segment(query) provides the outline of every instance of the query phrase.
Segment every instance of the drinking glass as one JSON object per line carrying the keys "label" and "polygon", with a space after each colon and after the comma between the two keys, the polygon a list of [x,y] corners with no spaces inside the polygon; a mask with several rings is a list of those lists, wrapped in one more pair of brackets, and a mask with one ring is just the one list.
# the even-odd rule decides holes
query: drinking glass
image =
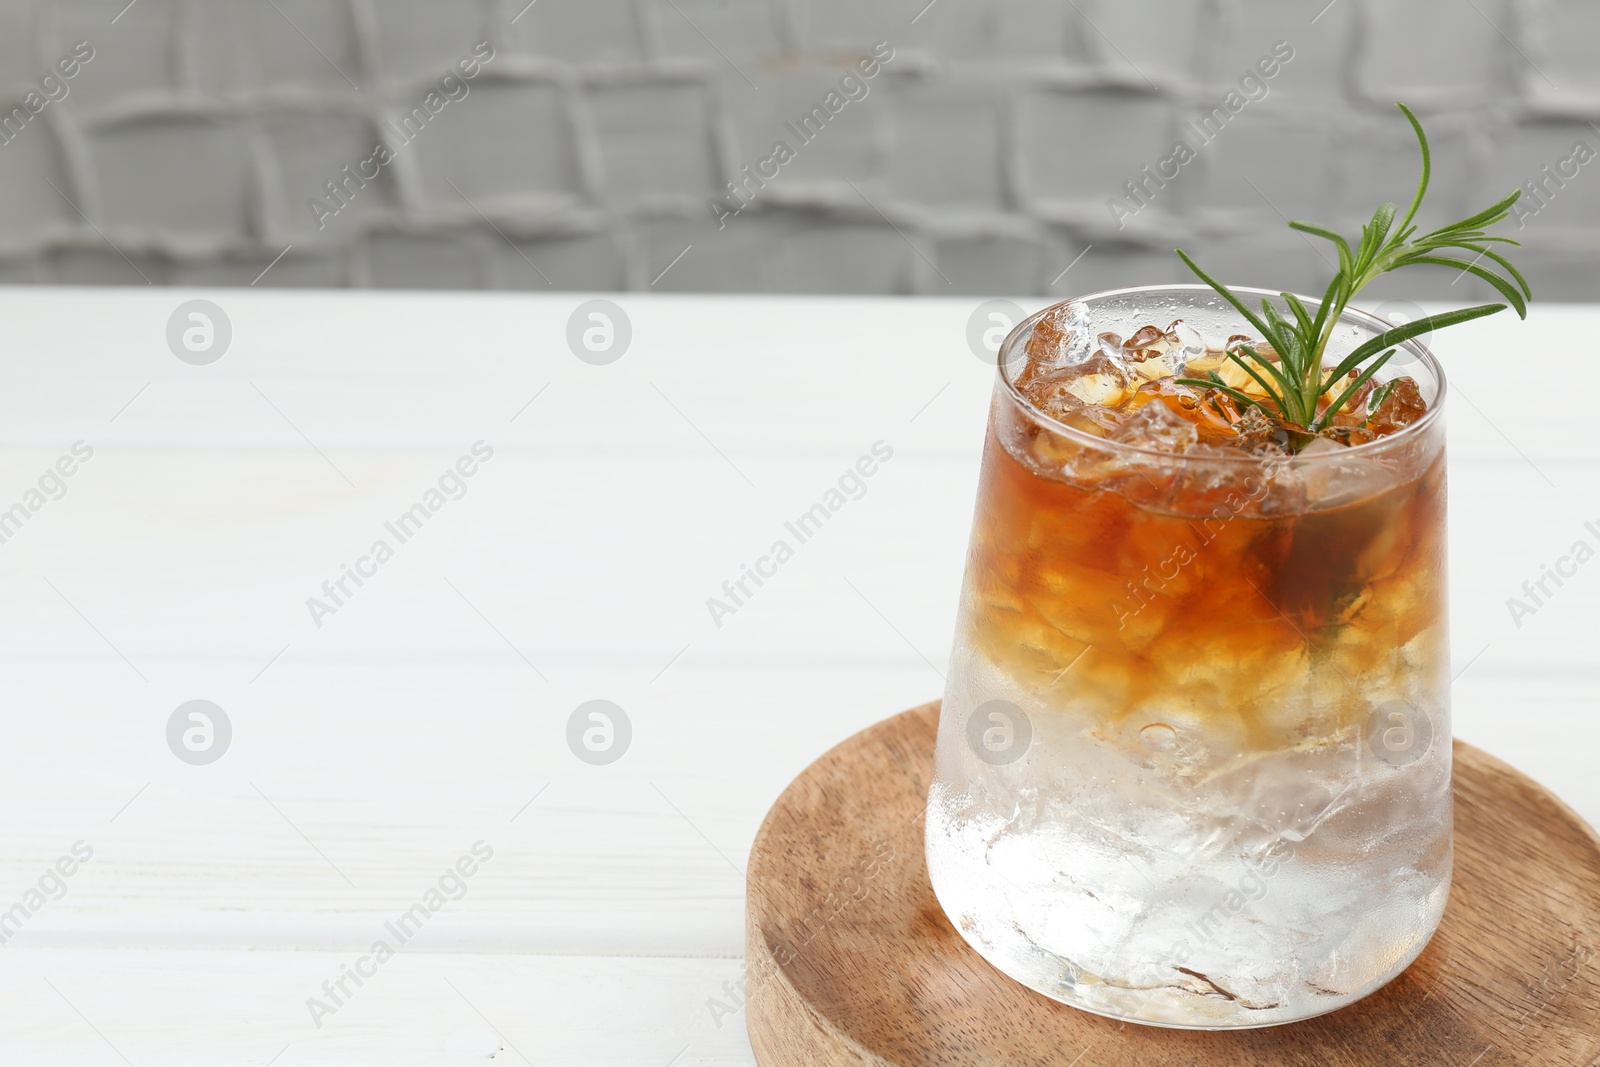
{"label": "drinking glass", "polygon": [[[1453,858],[1446,593],[1444,375],[1420,338],[1403,345],[1379,378],[1412,377],[1429,411],[1397,433],[1351,447],[1319,440],[1297,455],[1107,439],[1090,410],[1050,415],[1019,389],[1036,325],[1063,317],[1062,304],[1024,320],[1002,345],[927,812],[926,861],[937,899],[962,937],[1001,971],[1045,995],[1108,1017],[1174,1027],[1221,1029],[1281,1024],[1331,1011],[1371,993],[1399,974],[1426,946],[1445,909]],[[1249,328],[1211,288],[1164,286],[1106,292],[1072,302],[1071,320],[1122,335],[1180,319],[1203,339],[1189,366],[1217,365],[1226,339]],[[1391,324],[1354,310],[1340,317],[1326,357],[1330,364]],[[1247,301],[1275,294],[1239,289]]]}

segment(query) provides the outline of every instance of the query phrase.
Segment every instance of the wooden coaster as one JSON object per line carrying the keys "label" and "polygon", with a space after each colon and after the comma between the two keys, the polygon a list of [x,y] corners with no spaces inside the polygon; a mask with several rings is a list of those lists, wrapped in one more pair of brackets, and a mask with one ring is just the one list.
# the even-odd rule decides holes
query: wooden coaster
{"label": "wooden coaster", "polygon": [[938,703],[902,713],[843,742],[812,765],[787,788],[766,818],[753,846],[748,875],[747,1025],[761,1067],[1003,1067],[1309,1066],[1592,1067],[1600,1063],[1600,839],[1577,815],[1536,783],[1471,745],[1455,743],[1456,849],[1454,884],[1446,916],[1431,944],[1407,971],[1373,996],[1320,1018],[1273,1028],[1217,1032],[1173,1030],[1121,1023],[1059,1004],[1012,981],[979,957],[955,932],[929,887],[923,853],[923,809],[932,768]]}

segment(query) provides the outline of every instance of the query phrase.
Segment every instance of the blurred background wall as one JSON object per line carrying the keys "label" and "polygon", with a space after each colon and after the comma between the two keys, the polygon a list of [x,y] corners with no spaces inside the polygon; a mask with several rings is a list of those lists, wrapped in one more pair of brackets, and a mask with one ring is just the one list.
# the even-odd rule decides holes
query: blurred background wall
{"label": "blurred background wall", "polygon": [[[1578,159],[1600,145],[1599,4],[1586,0],[562,0],[0,0],[0,79],[7,115],[0,137],[0,282],[743,291],[1045,295],[1180,278],[1176,242],[1231,282],[1320,291],[1321,252],[1283,225],[1286,215],[1355,228],[1381,199],[1406,199],[1415,176],[1415,150],[1393,100],[1416,106],[1434,138],[1437,180],[1426,221],[1448,222],[1525,183],[1541,183],[1523,219],[1524,264],[1541,299],[1600,297],[1600,168]],[[1405,296],[1465,298],[1482,292],[1445,271],[1407,273]]]}

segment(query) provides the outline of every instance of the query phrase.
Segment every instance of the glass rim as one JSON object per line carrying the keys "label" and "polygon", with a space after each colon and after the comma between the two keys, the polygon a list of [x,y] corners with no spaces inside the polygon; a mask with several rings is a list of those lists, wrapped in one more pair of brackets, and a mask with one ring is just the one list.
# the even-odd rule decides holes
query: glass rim
{"label": "glass rim", "polygon": [[[1013,364],[1019,369],[1028,361],[1025,355],[1019,360],[1010,360],[1007,355],[1031,337],[1033,326],[1047,314],[1068,303],[1093,301],[1138,294],[1181,293],[1202,293],[1219,300],[1226,300],[1208,285],[1188,283],[1120,287],[1056,301],[1025,317],[1003,340],[997,353],[997,373],[1010,401],[1024,411],[1031,419],[1061,436],[1085,445],[1160,457],[1166,461],[1189,459],[1193,462],[1238,462],[1262,465],[1265,457],[1254,452],[1217,450],[1202,457],[1126,443],[1099,436],[1071,426],[1042,410],[1019,389],[1010,370]],[[1417,357],[1436,379],[1438,391],[1421,418],[1395,432],[1372,441],[1308,457],[1298,454],[1265,458],[1306,463],[1376,455],[1413,439],[1438,419],[1448,387],[1444,370],[1429,348],[1415,337],[1394,346]],[[1367,327],[1377,335],[1397,325],[1368,312],[1347,307],[1337,320]],[[1238,295],[1282,299],[1282,292],[1251,287],[1228,287]],[[1309,310],[1316,311],[1322,299],[1294,294]]]}

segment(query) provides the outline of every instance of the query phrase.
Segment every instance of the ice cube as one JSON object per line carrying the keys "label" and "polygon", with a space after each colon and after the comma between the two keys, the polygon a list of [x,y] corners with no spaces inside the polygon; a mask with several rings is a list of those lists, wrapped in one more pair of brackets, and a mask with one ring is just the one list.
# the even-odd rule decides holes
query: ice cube
{"label": "ice cube", "polygon": [[1259,407],[1249,406],[1234,425],[1234,429],[1238,436],[1238,447],[1250,452],[1283,454],[1287,452],[1288,435],[1279,423],[1263,412]]}
{"label": "ice cube", "polygon": [[1095,351],[1095,339],[1087,307],[1079,301],[1068,301],[1053,308],[1036,322],[1026,347],[1028,358],[1042,369],[1052,369],[1074,365],[1088,359]]}
{"label": "ice cube", "polygon": [[1178,319],[1169,326],[1164,336],[1166,348],[1161,361],[1168,367],[1168,373],[1174,376],[1184,376],[1191,361],[1201,361],[1207,353],[1205,340],[1201,332]]}
{"label": "ice cube", "polygon": [[1312,459],[1318,456],[1336,454],[1344,451],[1344,446],[1328,437],[1322,436],[1309,444],[1298,454],[1300,458]]}
{"label": "ice cube", "polygon": [[1381,400],[1377,408],[1371,412],[1367,421],[1370,428],[1380,435],[1392,433],[1421,419],[1428,409],[1416,382],[1409,377],[1396,378]]}
{"label": "ice cube", "polygon": [[1206,377],[1211,371],[1219,371],[1222,366],[1232,361],[1227,360],[1226,353],[1221,349],[1208,347],[1202,351],[1189,357],[1184,368],[1184,376],[1195,377]]}
{"label": "ice cube", "polygon": [[[1227,351],[1236,351],[1241,348],[1248,347],[1265,359],[1276,362],[1279,357],[1272,345],[1264,341],[1254,340],[1247,335],[1234,334],[1230,336],[1225,347]],[[1239,353],[1246,358],[1250,358],[1241,353]]]}
{"label": "ice cube", "polygon": [[1152,402],[1161,402],[1179,414],[1196,410],[1200,407],[1202,399],[1191,387],[1177,383],[1169,377],[1145,383],[1139,386],[1131,403],[1136,408]]}
{"label": "ice cube", "polygon": [[1269,395],[1261,383],[1276,385],[1271,371],[1262,366],[1260,361],[1241,349],[1247,347],[1270,363],[1277,363],[1276,353],[1268,346],[1261,344],[1252,344],[1245,346],[1230,346],[1229,352],[1238,358],[1226,358],[1216,372],[1225,385],[1253,397],[1264,398]]}
{"label": "ice cube", "polygon": [[1347,446],[1325,435],[1313,441],[1300,452],[1295,461],[1314,460],[1302,467],[1303,482],[1308,502],[1321,508],[1343,502],[1369,498],[1393,486],[1397,480],[1397,472],[1389,465],[1369,459],[1340,460],[1340,456],[1347,452]]}
{"label": "ice cube", "polygon": [[1101,332],[1097,338],[1097,349],[1083,365],[1094,362],[1098,368],[1114,367],[1121,375],[1123,381],[1130,383],[1127,388],[1131,390],[1143,379],[1135,372],[1140,360],[1157,353],[1151,352],[1141,352],[1123,341],[1120,335],[1114,332]]}
{"label": "ice cube", "polygon": [[1057,416],[1059,420],[1072,427],[1097,436],[1104,437],[1108,436],[1117,429],[1125,419],[1125,415],[1119,411],[1090,404],[1080,404],[1076,407],[1068,410]]}
{"label": "ice cube", "polygon": [[[1366,411],[1368,398],[1374,387],[1374,382],[1370,378],[1359,386],[1330,421],[1333,426],[1366,426],[1367,418]],[[1359,371],[1352,371],[1347,377],[1333,384],[1323,395],[1322,400],[1330,405],[1344,393],[1359,376]]]}
{"label": "ice cube", "polygon": [[1124,363],[1134,381],[1152,381],[1171,376],[1177,372],[1168,359],[1172,346],[1165,331],[1153,325],[1145,325],[1138,330],[1117,348],[1108,347],[1105,342],[1116,335],[1106,334],[1101,337],[1103,350]]}
{"label": "ice cube", "polygon": [[1185,451],[1197,443],[1200,432],[1195,425],[1174,412],[1164,403],[1147,403],[1120,425],[1111,435],[1113,440],[1138,447],[1176,453]]}
{"label": "ice cube", "polygon": [[1128,395],[1130,385],[1127,372],[1122,365],[1103,352],[1097,352],[1082,362],[1031,378],[1024,387],[1029,398],[1049,413],[1056,414],[1055,408],[1064,405],[1063,396],[1084,405],[1112,408],[1119,407]]}
{"label": "ice cube", "polygon": [[[1233,426],[1236,410],[1231,400],[1215,389],[1207,390],[1204,395],[1191,387],[1179,384],[1171,378],[1164,378],[1141,385],[1130,402],[1130,407],[1137,408],[1153,403],[1163,404],[1176,415],[1196,425],[1202,440],[1231,442],[1235,436]],[[1229,414],[1225,414],[1210,402],[1212,397],[1219,397]]]}
{"label": "ice cube", "polygon": [[1330,440],[1342,446],[1347,447],[1367,443],[1377,439],[1379,435],[1375,432],[1360,425],[1350,425],[1336,424],[1321,431],[1319,437],[1324,440]]}
{"label": "ice cube", "polygon": [[1168,361],[1168,355],[1160,353],[1132,363],[1129,368],[1132,380],[1146,383],[1172,379],[1175,373],[1174,369]]}
{"label": "ice cube", "polygon": [[1124,350],[1135,351],[1150,349],[1165,337],[1165,332],[1153,325],[1146,325],[1138,330],[1123,343]]}
{"label": "ice cube", "polygon": [[1185,347],[1192,347],[1205,351],[1207,346],[1204,336],[1199,330],[1180,319],[1172,322],[1167,329],[1166,334],[1169,342]]}

